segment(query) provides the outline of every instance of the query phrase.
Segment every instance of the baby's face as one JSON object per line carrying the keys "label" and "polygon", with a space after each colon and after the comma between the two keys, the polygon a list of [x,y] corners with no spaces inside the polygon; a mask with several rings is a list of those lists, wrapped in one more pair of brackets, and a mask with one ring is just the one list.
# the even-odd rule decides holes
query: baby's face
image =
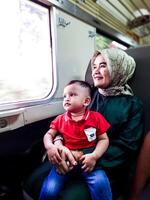
{"label": "baby's face", "polygon": [[76,84],[72,84],[65,87],[64,90],[63,97],[64,95],[63,106],[66,111],[75,112],[79,112],[82,110],[80,109],[85,109],[85,107],[89,104],[86,104],[87,98],[91,98],[89,96],[88,89],[83,87],[78,84],[74,83]]}

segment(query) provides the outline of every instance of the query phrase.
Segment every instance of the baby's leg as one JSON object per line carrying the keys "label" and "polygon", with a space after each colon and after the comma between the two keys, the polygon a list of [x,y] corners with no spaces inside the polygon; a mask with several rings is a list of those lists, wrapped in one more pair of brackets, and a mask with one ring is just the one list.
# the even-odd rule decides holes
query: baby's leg
{"label": "baby's leg", "polygon": [[108,179],[104,171],[99,169],[95,170],[91,171],[93,172],[82,172],[83,177],[86,182],[87,186],[88,186],[91,197],[92,200],[112,200],[112,196],[110,184]]}
{"label": "baby's leg", "polygon": [[62,190],[62,188],[67,180],[68,180],[69,176],[68,174],[62,175],[58,174],[55,167],[53,167],[49,174],[44,181],[44,183],[43,183],[41,191],[39,200],[47,200],[51,199],[53,200],[57,200],[61,190]]}

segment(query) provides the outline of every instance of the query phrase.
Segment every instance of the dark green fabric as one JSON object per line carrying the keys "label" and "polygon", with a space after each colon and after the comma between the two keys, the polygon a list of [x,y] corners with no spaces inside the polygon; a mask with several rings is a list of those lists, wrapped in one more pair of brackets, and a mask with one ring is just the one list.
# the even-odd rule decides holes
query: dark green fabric
{"label": "dark green fabric", "polygon": [[45,177],[47,176],[50,171],[52,166],[51,165],[49,161],[45,161],[47,162],[42,163],[32,174],[28,176],[26,180],[24,181],[23,186],[24,191],[30,196],[36,200],[38,200],[38,199],[40,192],[41,187]]}
{"label": "dark green fabric", "polygon": [[[110,140],[110,144],[108,149],[99,161],[97,165],[105,170],[108,176],[112,187],[114,200],[120,193],[122,193],[124,188],[128,191],[128,185],[127,181],[130,174],[131,166],[134,166],[136,159],[136,155],[141,144],[143,136],[143,129],[144,125],[143,120],[143,106],[140,100],[136,97],[127,95],[121,96],[105,97],[101,96],[97,91],[94,95],[91,107],[92,110],[97,111],[103,114],[108,121],[110,122],[111,126],[107,132]],[[66,200],[78,200],[76,199],[89,200],[89,195],[85,186],[79,178],[72,177],[72,180],[67,185],[65,189],[61,194],[61,198],[59,199]],[[44,177],[48,172],[48,166],[44,169],[45,166],[43,165],[34,172],[26,184],[26,191],[33,196],[37,197]]]}
{"label": "dark green fabric", "polygon": [[122,190],[124,184],[126,189],[127,187],[126,183],[131,169],[133,165],[134,166],[139,149],[143,140],[144,132],[144,114],[143,105],[141,101],[137,97],[129,95],[103,97],[100,93],[96,91],[93,98],[90,108],[95,111],[97,111],[104,115],[105,117],[111,125],[111,126],[107,132],[109,137],[110,143],[108,149],[102,157],[99,162],[100,166],[105,170],[110,180],[113,190],[114,196]]}
{"label": "dark green fabric", "polygon": [[128,162],[135,155],[141,143],[141,140],[143,136],[144,125],[143,106],[142,102],[137,98],[138,97],[128,95],[120,96],[104,97],[100,95],[97,91],[93,98],[92,104],[91,105],[91,109],[100,112],[108,121],[111,125],[111,126],[107,132],[108,136],[109,136],[110,144],[108,149],[104,155],[101,160],[101,165],[106,168],[111,168],[121,166]]}
{"label": "dark green fabric", "polygon": [[61,200],[79,200],[77,199],[81,200],[79,199],[84,200],[90,200],[90,196],[86,187],[85,183],[84,183],[79,179],[81,178],[73,177],[72,176],[72,180],[69,181],[69,182],[64,189],[61,194],[60,197]]}

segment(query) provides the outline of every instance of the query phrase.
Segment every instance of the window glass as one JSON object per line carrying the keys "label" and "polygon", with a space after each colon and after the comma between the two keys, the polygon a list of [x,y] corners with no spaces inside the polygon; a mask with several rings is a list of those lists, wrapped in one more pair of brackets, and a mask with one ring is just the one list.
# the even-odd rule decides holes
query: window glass
{"label": "window glass", "polygon": [[0,104],[7,103],[37,100],[48,96],[52,88],[52,71],[51,48],[50,39],[49,14],[49,10],[46,8],[30,1],[26,0],[15,0],[11,1],[1,1],[0,14],[1,31],[0,44],[0,57],[1,55],[0,64]]}
{"label": "window glass", "polygon": [[127,49],[127,47],[121,44],[106,37],[101,35],[97,34],[96,39],[96,49],[100,49],[98,50],[102,49],[107,48],[119,48],[125,50]]}

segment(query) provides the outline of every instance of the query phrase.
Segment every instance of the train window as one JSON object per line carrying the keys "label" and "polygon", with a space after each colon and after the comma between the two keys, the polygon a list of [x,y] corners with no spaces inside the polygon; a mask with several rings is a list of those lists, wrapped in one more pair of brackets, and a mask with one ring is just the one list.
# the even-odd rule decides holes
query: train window
{"label": "train window", "polygon": [[27,101],[33,101],[44,98],[49,95],[52,88],[53,75],[52,74],[52,62],[51,51],[50,34],[49,9],[33,2],[28,0],[14,0],[9,2],[9,6],[7,1],[1,2],[0,13],[1,26],[0,49],[1,55],[0,64],[1,68],[0,83],[0,104],[20,103]]}
{"label": "train window", "polygon": [[96,40],[96,49],[102,49],[110,47],[117,48],[119,48],[125,50],[127,49],[127,47],[121,44],[106,37],[98,34],[96,36],[95,42]]}

